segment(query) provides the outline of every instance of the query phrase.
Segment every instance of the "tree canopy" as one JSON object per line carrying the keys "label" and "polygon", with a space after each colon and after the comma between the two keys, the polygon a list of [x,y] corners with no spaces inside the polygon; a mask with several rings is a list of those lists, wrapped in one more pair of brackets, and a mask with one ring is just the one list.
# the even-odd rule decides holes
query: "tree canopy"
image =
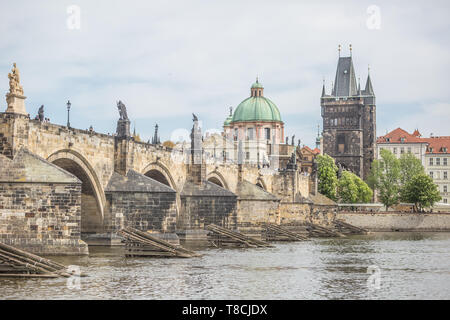
{"label": "tree canopy", "polygon": [[416,211],[423,211],[423,208],[427,207],[431,207],[434,203],[440,200],[441,198],[439,191],[436,184],[434,183],[432,178],[424,173],[419,173],[406,182],[404,186],[401,191],[401,195],[402,201],[413,203]]}
{"label": "tree canopy", "polygon": [[337,176],[337,171],[338,169],[333,158],[326,154],[324,155],[318,155],[316,159],[317,165],[318,190],[322,194],[333,200],[337,201],[337,193],[336,195],[338,181]]}
{"label": "tree canopy", "polygon": [[400,180],[401,172],[399,160],[389,151],[383,148],[380,153],[382,159],[373,161],[371,172],[368,178],[368,182],[372,189],[379,191],[379,199],[386,207],[386,209],[398,203],[400,198],[399,196],[400,188]]}
{"label": "tree canopy", "polygon": [[420,160],[410,153],[404,154],[398,159],[388,150],[382,149],[380,153],[382,159],[373,161],[371,172],[367,181],[371,188],[378,191],[380,201],[385,205],[387,209],[401,201],[409,203],[413,203],[416,211],[422,211],[424,207],[430,207],[441,198],[437,186],[430,177],[426,174],[423,166]]}
{"label": "tree canopy", "polygon": [[369,187],[363,180],[353,173],[349,171],[342,171],[341,176],[338,181],[338,196],[340,201],[346,203],[366,203],[372,201],[373,192]]}

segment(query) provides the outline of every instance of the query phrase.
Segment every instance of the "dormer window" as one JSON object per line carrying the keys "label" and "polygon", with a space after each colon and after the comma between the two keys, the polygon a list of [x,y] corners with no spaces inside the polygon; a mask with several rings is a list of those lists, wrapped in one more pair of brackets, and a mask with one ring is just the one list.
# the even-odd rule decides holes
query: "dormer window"
{"label": "dormer window", "polygon": [[386,142],[390,142],[390,138],[385,138]]}
{"label": "dormer window", "polygon": [[442,148],[442,152],[447,153],[447,149],[448,148],[444,147]]}
{"label": "dormer window", "polygon": [[433,148],[431,146],[429,149],[430,154],[431,153],[433,152]]}
{"label": "dormer window", "polygon": [[405,142],[405,138],[403,137],[401,137],[400,141],[403,142]]}

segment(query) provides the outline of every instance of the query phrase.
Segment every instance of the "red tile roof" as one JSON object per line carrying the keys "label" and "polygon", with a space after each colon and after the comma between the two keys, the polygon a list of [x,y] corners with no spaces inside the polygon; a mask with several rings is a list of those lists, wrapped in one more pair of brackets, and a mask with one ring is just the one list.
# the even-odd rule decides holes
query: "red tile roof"
{"label": "red tile roof", "polygon": [[437,154],[446,154],[450,153],[450,136],[436,136],[438,137],[423,138],[421,139],[427,141],[428,143],[428,147],[426,153]]}
{"label": "red tile roof", "polygon": [[307,146],[303,146],[301,150],[303,151],[304,150],[315,155],[320,154],[320,149],[316,148],[314,150]]}
{"label": "red tile roof", "polygon": [[377,138],[377,142],[378,144],[389,143],[427,143],[422,138],[415,136],[400,128],[398,128],[394,130],[383,136]]}
{"label": "red tile roof", "polygon": [[[422,138],[420,132],[416,129],[413,134],[410,134],[406,131],[400,128],[398,128],[385,135],[377,138],[377,144],[400,143],[422,143],[427,144],[426,154],[450,154],[450,136],[439,136],[427,138]],[[389,139],[389,141],[386,140]]]}

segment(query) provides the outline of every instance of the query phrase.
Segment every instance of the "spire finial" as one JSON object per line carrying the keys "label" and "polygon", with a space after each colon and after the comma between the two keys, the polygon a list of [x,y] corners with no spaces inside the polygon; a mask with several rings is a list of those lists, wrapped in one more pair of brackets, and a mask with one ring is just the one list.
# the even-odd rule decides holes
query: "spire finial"
{"label": "spire finial", "polygon": [[257,74],[256,79],[256,83],[259,83],[258,76]]}
{"label": "spire finial", "polygon": [[340,58],[341,50],[341,44],[339,44],[338,47],[339,56]]}
{"label": "spire finial", "polygon": [[350,44],[349,47],[350,52],[350,56],[352,56],[352,44]]}
{"label": "spire finial", "polygon": [[320,124],[317,125],[317,131],[318,129],[317,134],[318,138],[320,135],[319,131],[320,133]]}
{"label": "spire finial", "polygon": [[370,75],[370,64],[368,64],[368,75]]}

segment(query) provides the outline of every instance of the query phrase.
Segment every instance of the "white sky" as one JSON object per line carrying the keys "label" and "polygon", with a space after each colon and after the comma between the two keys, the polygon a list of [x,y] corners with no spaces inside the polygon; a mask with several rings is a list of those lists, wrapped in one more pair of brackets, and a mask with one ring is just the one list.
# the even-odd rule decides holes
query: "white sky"
{"label": "white sky", "polygon": [[[236,107],[248,94],[257,74],[265,89],[265,93],[279,108],[285,124],[285,131],[312,147],[320,118],[320,97],[323,77],[329,92],[336,68],[338,43],[343,45],[342,55],[348,55],[348,45],[352,43],[355,68],[364,88],[369,63],[377,102],[377,136],[399,127],[411,131],[417,127],[423,134],[450,135],[450,96],[448,88],[450,41],[450,1],[212,1],[123,1],[73,1],[55,0],[51,1],[3,1],[0,5],[0,92],[8,92],[7,76],[13,62],[17,62],[25,92],[27,110],[34,118],[40,105],[44,103],[46,115],[53,122],[64,124],[67,118],[65,104],[69,98],[72,103],[71,126],[85,129],[92,125],[96,131],[114,132],[118,116],[116,101],[120,99],[126,104],[129,116],[142,138],[151,139],[154,124],[158,122],[164,141],[178,128],[190,128],[193,111],[204,123],[204,129],[220,129],[230,106]],[[78,5],[81,10],[81,29],[70,30],[67,26],[69,5]],[[380,8],[380,29],[369,29],[366,21],[371,18],[367,11],[372,4]],[[4,100],[0,109],[7,108]]]}

